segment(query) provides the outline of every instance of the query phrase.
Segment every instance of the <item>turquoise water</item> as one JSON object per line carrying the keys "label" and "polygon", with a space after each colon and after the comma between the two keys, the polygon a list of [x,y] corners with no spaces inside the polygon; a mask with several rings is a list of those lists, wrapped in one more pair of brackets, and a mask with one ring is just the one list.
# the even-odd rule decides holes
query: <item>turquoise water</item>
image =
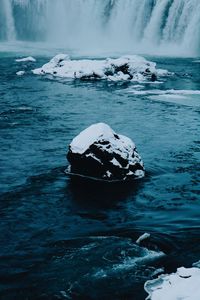
{"label": "turquoise water", "polygon": [[[200,63],[195,59],[156,57],[147,58],[158,62],[158,66],[175,73],[171,76],[163,78],[160,83],[143,85],[135,88],[133,83],[121,82],[115,83],[103,81],[87,82],[33,76],[30,70],[47,62],[50,58],[49,54],[35,56],[37,60],[36,64],[27,63],[19,64],[15,62],[16,53],[1,52],[0,57],[0,191],[1,222],[0,243],[0,287],[1,299],[35,299],[144,299],[146,295],[143,289],[144,282],[154,276],[155,269],[163,268],[167,272],[174,271],[179,265],[189,266],[199,259],[200,243],[199,235],[200,225],[199,215],[200,195],[199,183],[200,167],[200,141],[199,137],[200,95],[187,94],[175,95],[160,95],[161,91],[172,90],[170,89],[200,91]],[[117,132],[128,136],[134,140],[145,164],[147,174],[146,178],[128,187],[120,186],[103,186],[73,183],[63,172],[67,164],[66,155],[68,145],[74,136],[93,123],[102,121],[107,123]],[[146,231],[152,236],[143,245],[153,252],[148,252],[147,258],[137,261],[136,257],[144,255],[143,249],[135,247],[135,240]],[[27,74],[20,76],[15,75],[18,70],[26,70]],[[135,95],[133,91],[147,91],[142,95]]]}

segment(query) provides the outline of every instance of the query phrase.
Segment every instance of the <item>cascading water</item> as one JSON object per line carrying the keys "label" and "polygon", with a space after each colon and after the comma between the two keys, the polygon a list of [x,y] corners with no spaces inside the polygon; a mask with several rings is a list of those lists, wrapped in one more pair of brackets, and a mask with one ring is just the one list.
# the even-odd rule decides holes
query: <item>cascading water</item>
{"label": "cascading water", "polygon": [[2,4],[5,16],[5,33],[6,39],[10,41],[10,40],[14,40],[16,39],[15,24],[13,13],[12,2],[9,0],[2,0]]}
{"label": "cascading water", "polygon": [[86,49],[93,49],[127,51],[156,54],[161,52],[179,55],[183,54],[190,55],[200,55],[200,0],[75,0],[0,0],[1,11],[0,14],[0,25],[4,24],[0,29],[0,36],[1,40],[23,40],[42,41],[71,48]]}

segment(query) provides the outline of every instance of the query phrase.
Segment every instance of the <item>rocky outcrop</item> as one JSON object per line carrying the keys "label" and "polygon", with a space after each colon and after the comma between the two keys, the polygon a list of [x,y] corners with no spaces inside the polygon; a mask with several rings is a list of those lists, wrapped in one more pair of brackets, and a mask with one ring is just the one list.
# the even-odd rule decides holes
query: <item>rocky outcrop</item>
{"label": "rocky outcrop", "polygon": [[77,79],[84,80],[94,80],[105,79],[113,81],[121,81],[119,80],[128,81],[156,81],[160,76],[164,76],[168,74],[168,72],[164,70],[156,69],[156,63],[148,61],[144,58],[140,56],[135,55],[125,56],[115,59],[107,58],[108,59],[94,60],[85,59],[77,60],[71,60],[69,56],[65,54],[58,54],[47,63],[40,68],[33,70],[33,73],[37,75],[42,75],[49,74],[56,77],[60,77]]}
{"label": "rocky outcrop", "polygon": [[73,139],[69,146],[69,150],[67,154],[67,158],[70,164],[69,170],[68,171],[73,174],[77,174],[98,179],[110,181],[115,181],[117,180],[122,181],[141,178],[144,176],[145,172],[143,163],[132,140],[125,136],[115,133],[107,124],[99,123],[90,126]]}

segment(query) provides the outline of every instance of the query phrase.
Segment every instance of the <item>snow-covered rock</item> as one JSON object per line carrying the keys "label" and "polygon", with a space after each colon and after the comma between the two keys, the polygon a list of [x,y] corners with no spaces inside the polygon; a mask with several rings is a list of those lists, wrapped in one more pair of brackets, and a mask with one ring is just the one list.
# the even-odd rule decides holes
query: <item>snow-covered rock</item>
{"label": "snow-covered rock", "polygon": [[195,267],[187,268],[182,267],[178,268],[176,273],[169,274],[165,275],[159,275],[158,279],[147,281],[145,284],[145,289],[149,295],[146,299],[157,300],[176,300],[180,299],[195,300],[200,300],[200,269]]}
{"label": "snow-covered rock", "polygon": [[25,71],[19,71],[15,73],[17,74],[15,75],[22,76],[25,74]]}
{"label": "snow-covered rock", "polygon": [[149,238],[150,238],[150,234],[149,233],[145,233],[143,234],[136,240],[136,244],[140,244],[139,245],[145,240]]}
{"label": "snow-covered rock", "polygon": [[52,59],[47,63],[40,68],[33,70],[33,74],[40,75],[50,74],[54,76],[61,77],[79,79],[85,80],[92,79],[106,79],[114,81],[122,80],[143,81],[147,80],[154,81],[160,76],[165,76],[168,71],[156,69],[156,63],[148,61],[144,58],[140,56],[135,55],[129,56],[123,56],[119,58],[115,59],[107,58],[108,59],[94,60],[85,59],[79,60],[71,60],[68,55],[64,54],[58,54]]}
{"label": "snow-covered rock", "polygon": [[30,56],[28,57],[21,58],[14,60],[17,62],[36,62],[36,59]]}
{"label": "snow-covered rock", "polygon": [[141,178],[144,176],[144,166],[140,157],[132,140],[125,136],[115,133],[106,123],[98,123],[93,125],[82,131],[79,135],[74,138],[69,146],[69,150],[67,156],[67,158],[70,164],[69,172],[73,174],[77,174],[109,181],[118,180],[125,180]]}

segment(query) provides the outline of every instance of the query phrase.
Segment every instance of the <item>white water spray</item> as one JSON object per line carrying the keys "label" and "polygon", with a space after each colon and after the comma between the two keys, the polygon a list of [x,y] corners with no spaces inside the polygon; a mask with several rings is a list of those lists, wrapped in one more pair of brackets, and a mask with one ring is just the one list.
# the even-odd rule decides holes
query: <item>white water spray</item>
{"label": "white water spray", "polygon": [[16,38],[15,25],[12,8],[12,4],[11,0],[3,0],[2,5],[3,5],[3,9],[5,13],[5,20],[6,32],[6,36],[8,41],[14,41]]}
{"label": "white water spray", "polygon": [[[7,40],[28,40],[50,42],[56,46],[63,46],[67,48],[75,48],[81,50],[86,50],[94,51],[99,49],[103,51],[127,51],[140,53],[182,55],[200,55],[200,0],[53,0],[0,0],[3,6],[6,22],[6,34]],[[13,10],[15,13],[13,17]]]}

